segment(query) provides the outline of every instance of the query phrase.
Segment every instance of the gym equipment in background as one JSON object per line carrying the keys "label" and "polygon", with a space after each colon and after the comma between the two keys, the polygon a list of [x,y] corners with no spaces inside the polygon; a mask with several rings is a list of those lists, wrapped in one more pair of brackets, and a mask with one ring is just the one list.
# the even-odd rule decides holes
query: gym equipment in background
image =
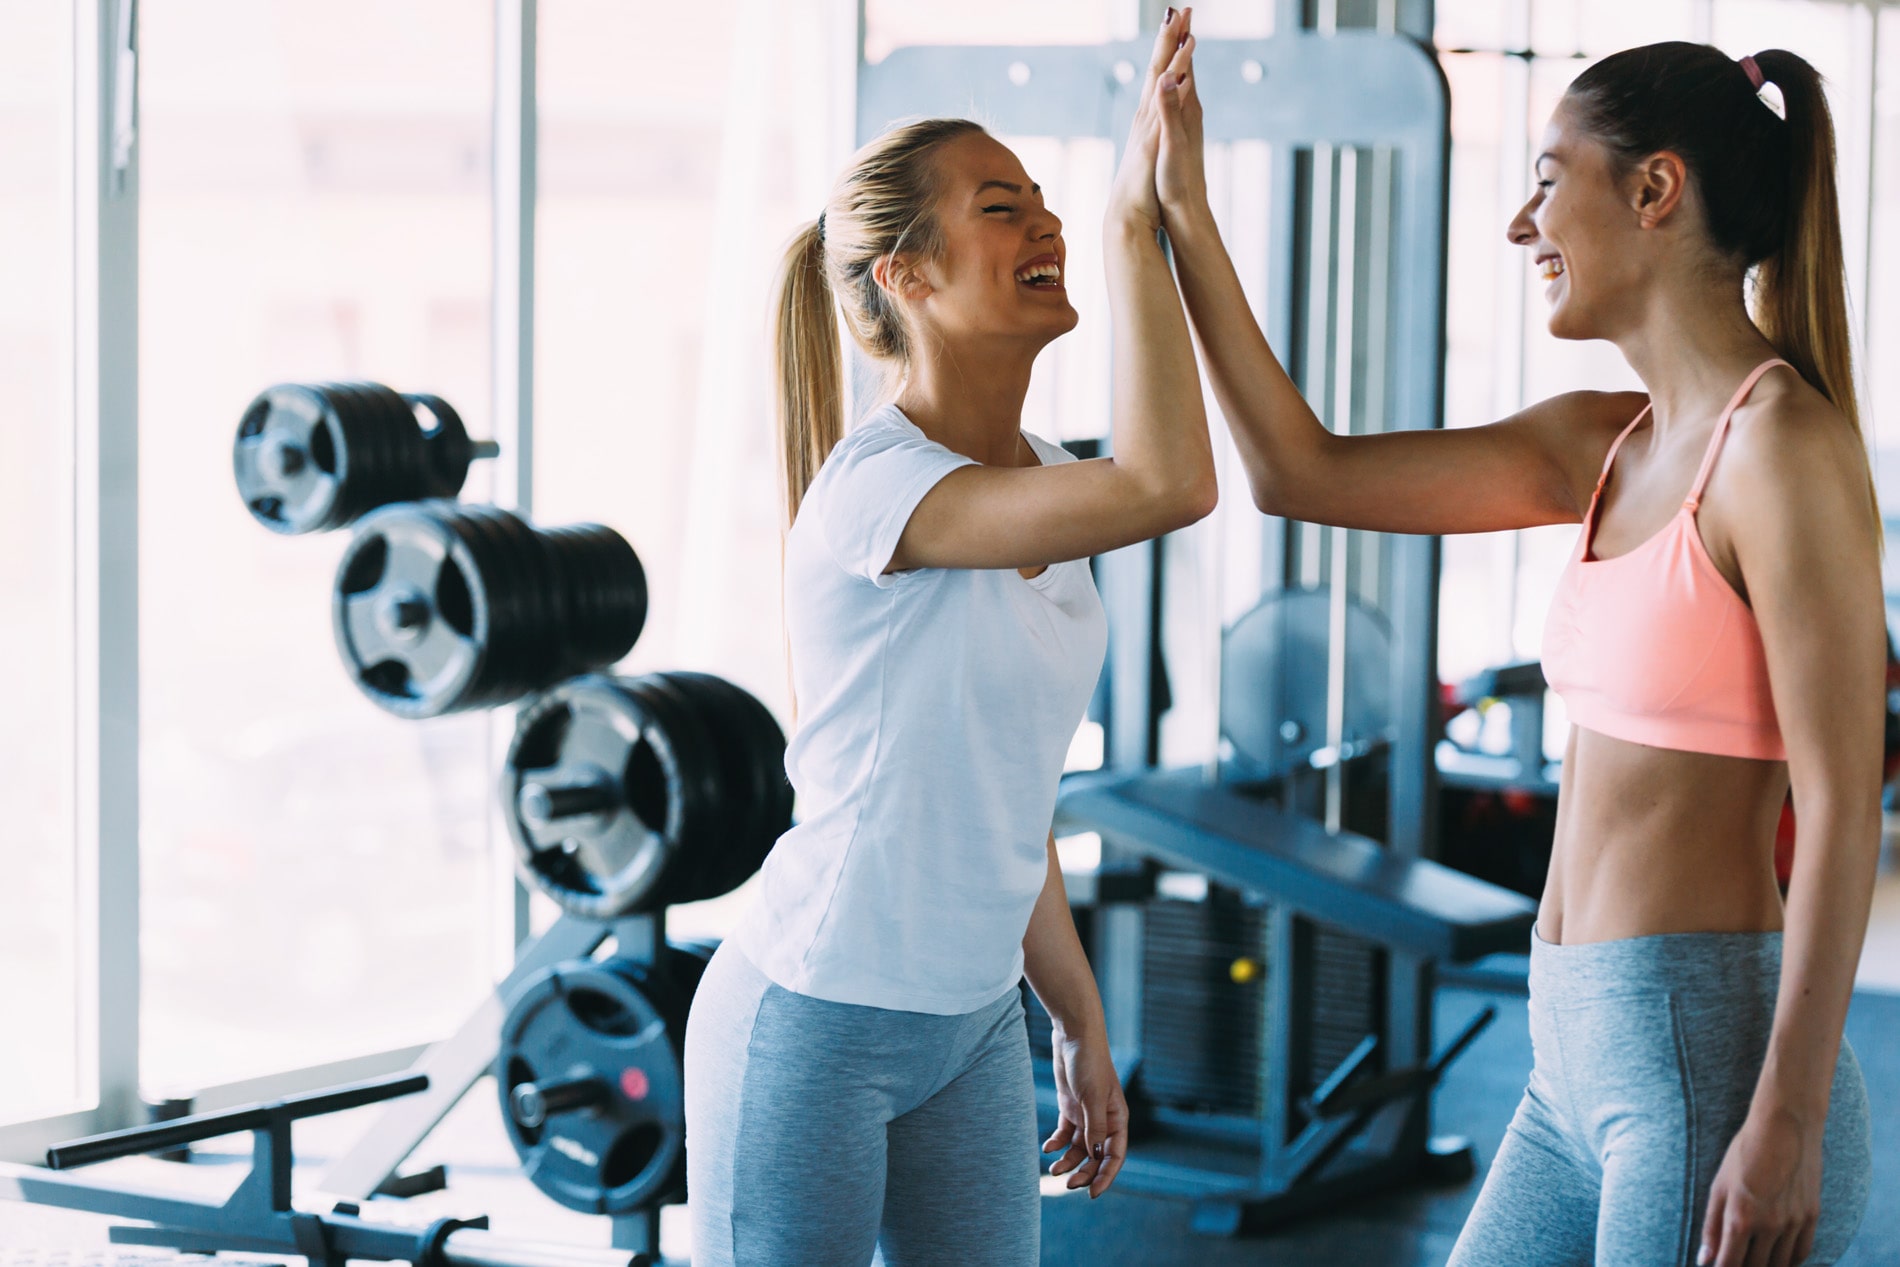
{"label": "gym equipment in background", "polygon": [[690,1003],[712,951],[706,946],[668,947],[652,964],[617,957],[560,963],[531,978],[514,997],[503,1025],[495,1068],[505,1127],[530,1179],[545,1193],[565,1206],[589,1213],[623,1215],[685,1196],[683,1042]]}
{"label": "gym equipment in background", "polygon": [[253,517],[267,528],[286,535],[325,531],[349,524],[375,508],[395,502],[458,496],[473,460],[497,457],[500,448],[492,441],[472,441],[459,415],[441,398],[425,393],[401,394],[374,382],[286,384],[266,388],[244,411],[234,440],[233,461],[239,493]]}
{"label": "gym equipment in background", "polygon": [[524,877],[566,910],[584,917],[610,919],[656,905],[703,900],[728,893],[756,871],[775,842],[791,826],[792,794],[783,772],[785,737],[768,709],[743,689],[706,673],[670,672],[634,678],[580,677],[561,684],[530,701],[521,711],[505,763],[501,799]]}
{"label": "gym equipment in background", "polygon": [[1440,699],[1444,728],[1469,711],[1481,721],[1502,706],[1508,714],[1510,744],[1505,752],[1487,752],[1474,743],[1460,744],[1447,734],[1436,743],[1434,759],[1439,789],[1439,860],[1454,868],[1535,899],[1541,897],[1553,844],[1560,763],[1545,760],[1544,748],[1547,685],[1539,661],[1494,666],[1460,682],[1440,686]]}
{"label": "gym equipment in background", "polygon": [[167,1247],[195,1254],[230,1252],[303,1256],[312,1267],[343,1267],[347,1260],[404,1261],[419,1267],[652,1267],[650,1255],[499,1238],[487,1232],[487,1217],[441,1218],[421,1227],[365,1218],[358,1203],[336,1201],[326,1213],[301,1210],[292,1205],[292,1126],[296,1121],[416,1094],[428,1089],[427,1077],[404,1075],[91,1137],[49,1148],[46,1162],[51,1171],[167,1149],[239,1131],[251,1131],[253,1142],[249,1172],[227,1199],[207,1200],[93,1182],[26,1166],[0,1165],[0,1197],[137,1220],[140,1225],[114,1224],[107,1233],[112,1243]]}
{"label": "gym equipment in background", "polygon": [[644,571],[631,546],[612,529],[593,524],[541,530],[500,508],[433,501],[386,506],[362,518],[340,561],[332,594],[333,625],[339,651],[352,680],[373,703],[400,717],[420,718],[505,704],[568,676],[609,666],[631,651],[644,625],[648,601]]}
{"label": "gym equipment in background", "polygon": [[[1094,831],[1121,864],[1115,884],[1095,886],[1093,921],[1099,926],[1127,913],[1137,951],[1132,984],[1113,1002],[1134,1012],[1133,1082],[1139,1092],[1144,1129],[1117,1182],[1134,1190],[1190,1200],[1195,1230],[1222,1235],[1259,1227],[1414,1180],[1465,1181],[1476,1171],[1468,1143],[1429,1135],[1431,1094],[1445,1070],[1493,1018],[1484,1008],[1443,1049],[1414,1054],[1408,1040],[1432,1018],[1432,971],[1439,961],[1462,963],[1526,944],[1536,908],[1524,898],[1426,859],[1404,857],[1355,832],[1336,831],[1267,802],[1256,788],[1211,783],[1195,768],[1127,774],[1095,773],[1066,777],[1057,810],[1058,834]],[[1052,1129],[1056,1110],[1052,1085],[1039,1085],[1039,1118]]]}

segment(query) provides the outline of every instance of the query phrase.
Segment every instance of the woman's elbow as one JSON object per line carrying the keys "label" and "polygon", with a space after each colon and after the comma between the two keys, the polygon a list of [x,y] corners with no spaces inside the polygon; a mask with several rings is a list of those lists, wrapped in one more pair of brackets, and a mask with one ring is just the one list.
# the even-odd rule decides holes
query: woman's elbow
{"label": "woman's elbow", "polygon": [[1248,482],[1253,504],[1263,514],[1285,518],[1293,517],[1289,512],[1287,496],[1284,481],[1272,478],[1270,473],[1249,469]]}

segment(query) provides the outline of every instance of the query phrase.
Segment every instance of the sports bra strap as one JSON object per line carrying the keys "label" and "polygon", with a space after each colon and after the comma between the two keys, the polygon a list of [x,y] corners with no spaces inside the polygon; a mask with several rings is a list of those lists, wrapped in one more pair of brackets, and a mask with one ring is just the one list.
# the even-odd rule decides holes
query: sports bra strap
{"label": "sports bra strap", "polygon": [[1710,442],[1684,505],[1691,513],[1697,509],[1733,412],[1746,398],[1759,379],[1770,369],[1776,366],[1792,366],[1782,358],[1771,358],[1758,366],[1747,376],[1719,417]]}
{"label": "sports bra strap", "polygon": [[1609,449],[1602,467],[1596,486],[1596,493],[1600,494],[1610,473],[1613,463],[1622,443],[1651,412],[1651,405],[1647,404],[1643,408],[1615,439]]}

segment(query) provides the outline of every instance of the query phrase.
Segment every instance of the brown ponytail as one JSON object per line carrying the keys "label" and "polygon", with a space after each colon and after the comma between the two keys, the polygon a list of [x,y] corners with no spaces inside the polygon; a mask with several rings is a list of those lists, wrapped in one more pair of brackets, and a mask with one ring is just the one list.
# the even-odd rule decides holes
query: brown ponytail
{"label": "brown ponytail", "polygon": [[[1666,149],[1681,156],[1702,198],[1711,244],[1738,267],[1755,269],[1753,320],[1780,355],[1845,415],[1864,443],[1853,375],[1844,263],[1836,187],[1834,133],[1820,75],[1804,58],[1784,50],[1766,50],[1753,58],[1765,82],[1777,85],[1786,117],[1779,117],[1761,98],[1743,63],[1708,45],[1668,41],[1615,53],[1586,69],[1569,87],[1564,100],[1582,126],[1628,166]],[[1866,469],[1868,496],[1880,521],[1871,464]]]}
{"label": "brown ponytail", "polygon": [[[1765,80],[1776,85],[1783,99],[1788,137],[1786,211],[1777,248],[1760,261],[1756,279],[1754,313],[1756,323],[1783,358],[1845,414],[1863,440],[1853,372],[1845,278],[1846,270],[1838,207],[1834,130],[1820,75],[1804,58],[1778,48],[1754,56]],[[1867,489],[1877,508],[1877,497],[1870,466]]]}
{"label": "brown ponytail", "polygon": [[787,525],[795,519],[807,489],[844,430],[844,367],[835,319],[839,307],[859,348],[895,376],[908,363],[910,338],[899,311],[872,274],[877,261],[906,251],[929,257],[940,247],[932,212],[936,191],[929,154],[936,145],[961,135],[984,132],[980,125],[964,119],[928,119],[896,125],[858,151],[846,169],[819,220],[802,227],[787,247],[779,269],[773,320],[775,376]]}

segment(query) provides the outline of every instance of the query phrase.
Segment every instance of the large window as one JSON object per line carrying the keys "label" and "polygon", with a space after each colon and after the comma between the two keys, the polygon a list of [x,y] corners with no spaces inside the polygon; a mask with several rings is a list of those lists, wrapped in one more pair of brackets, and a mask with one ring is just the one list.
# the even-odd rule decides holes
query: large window
{"label": "large window", "polygon": [[[364,0],[178,0],[141,7],[142,132],[140,373],[141,735],[143,983],[142,1075],[148,1087],[196,1087],[437,1038],[488,989],[494,896],[486,830],[493,783],[485,715],[405,723],[378,711],[347,681],[332,639],[329,593],[344,534],[281,538],[250,520],[234,489],[230,449],[245,404],[271,382],[367,379],[447,397],[479,436],[488,433],[493,9],[446,0],[391,6]],[[479,468],[465,494],[487,497]]]}
{"label": "large window", "polygon": [[77,891],[75,607],[71,184],[70,166],[71,20],[64,7],[31,0],[0,0],[0,200],[0,427],[0,661],[8,670],[0,721],[0,784],[6,819],[0,830],[0,1017],[10,1038],[0,1044],[0,1122],[59,1112],[92,1094],[80,1081],[79,895]]}

